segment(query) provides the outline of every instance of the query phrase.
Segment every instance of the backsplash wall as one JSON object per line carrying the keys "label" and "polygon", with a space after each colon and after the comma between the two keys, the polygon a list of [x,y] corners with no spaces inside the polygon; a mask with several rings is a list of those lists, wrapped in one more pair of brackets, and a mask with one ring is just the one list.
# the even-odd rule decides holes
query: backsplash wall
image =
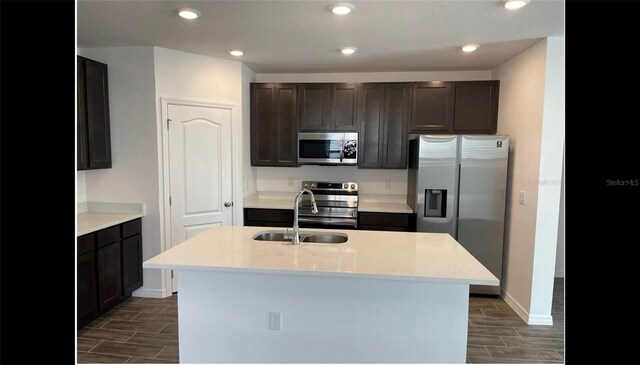
{"label": "backsplash wall", "polygon": [[77,203],[86,201],[86,187],[85,176],[86,172],[84,171],[77,171],[76,178],[77,183],[76,196],[76,201]]}
{"label": "backsplash wall", "polygon": [[304,165],[296,168],[280,167],[257,167],[257,182],[256,187],[258,192],[298,192],[302,187],[302,181],[308,180],[323,181],[354,181],[359,183],[359,193],[367,195],[393,195],[406,197],[407,191],[407,169],[396,170],[386,169],[359,169],[355,166],[326,166]]}

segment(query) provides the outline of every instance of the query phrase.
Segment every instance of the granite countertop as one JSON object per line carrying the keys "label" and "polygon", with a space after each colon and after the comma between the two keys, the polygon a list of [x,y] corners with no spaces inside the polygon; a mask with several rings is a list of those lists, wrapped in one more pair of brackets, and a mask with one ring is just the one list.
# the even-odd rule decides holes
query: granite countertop
{"label": "granite countertop", "polygon": [[368,231],[345,231],[322,229],[302,229],[300,233],[312,231],[347,233],[349,237],[347,242],[340,244],[306,243],[296,246],[283,242],[256,241],[251,238],[258,232],[272,229],[264,227],[216,226],[148,260],[143,264],[144,268],[238,272],[316,276],[353,277],[394,280],[404,280],[487,285],[498,286],[500,281],[448,234],[432,233]]}

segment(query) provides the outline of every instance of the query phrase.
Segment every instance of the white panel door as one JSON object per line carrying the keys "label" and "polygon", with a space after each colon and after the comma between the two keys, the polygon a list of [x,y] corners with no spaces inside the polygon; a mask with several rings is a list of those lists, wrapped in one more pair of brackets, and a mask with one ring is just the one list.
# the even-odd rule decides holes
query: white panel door
{"label": "white panel door", "polygon": [[[168,104],[169,143],[170,209],[171,239],[170,248],[180,243],[215,225],[232,225],[232,160],[231,137],[231,111],[227,109],[210,107]],[[173,291],[178,290],[174,279]]]}

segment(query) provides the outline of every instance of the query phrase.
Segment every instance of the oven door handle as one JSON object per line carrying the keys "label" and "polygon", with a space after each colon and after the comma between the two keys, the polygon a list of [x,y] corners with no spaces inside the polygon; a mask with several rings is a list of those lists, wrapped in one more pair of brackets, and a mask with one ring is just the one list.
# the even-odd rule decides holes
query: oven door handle
{"label": "oven door handle", "polygon": [[340,162],[343,162],[344,156],[344,137],[341,137],[340,140]]}

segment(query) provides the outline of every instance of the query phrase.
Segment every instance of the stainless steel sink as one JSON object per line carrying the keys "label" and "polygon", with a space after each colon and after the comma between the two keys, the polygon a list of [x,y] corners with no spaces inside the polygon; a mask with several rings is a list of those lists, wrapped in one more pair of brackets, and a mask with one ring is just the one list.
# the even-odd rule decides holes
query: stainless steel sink
{"label": "stainless steel sink", "polygon": [[[300,242],[311,243],[330,243],[334,244],[347,242],[348,238],[348,234],[338,233],[312,232],[299,231]],[[287,232],[279,231],[273,230],[275,231],[266,231],[258,232],[253,238],[253,240],[264,241],[272,241],[291,242],[292,240],[291,236],[293,232]]]}
{"label": "stainless steel sink", "polygon": [[254,239],[252,240],[267,241],[291,241],[291,238],[285,239],[285,234],[284,232],[272,231],[267,231],[263,232],[260,232],[252,238]]}
{"label": "stainless steel sink", "polygon": [[347,241],[349,237],[345,234],[335,233],[328,234],[330,233],[323,233],[321,234],[312,234],[305,236],[301,235],[301,242],[324,243],[343,243]]}

